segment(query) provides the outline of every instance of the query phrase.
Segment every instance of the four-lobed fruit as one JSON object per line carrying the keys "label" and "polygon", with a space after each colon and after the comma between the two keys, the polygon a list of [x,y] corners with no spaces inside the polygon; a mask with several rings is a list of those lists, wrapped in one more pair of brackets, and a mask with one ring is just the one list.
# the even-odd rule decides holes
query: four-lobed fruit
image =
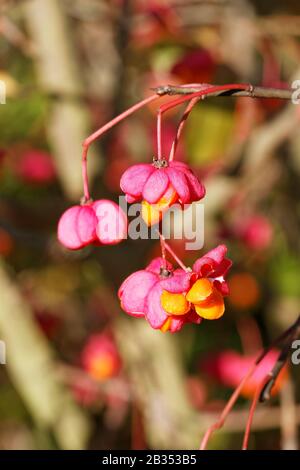
{"label": "four-lobed fruit", "polygon": [[70,208],[65,211],[59,220],[57,233],[58,239],[63,246],[72,250],[77,250],[90,244],[101,245],[110,245],[119,243],[126,237],[127,231],[127,217],[121,208],[114,202],[106,199],[102,199],[94,202],[81,205],[77,205]]}

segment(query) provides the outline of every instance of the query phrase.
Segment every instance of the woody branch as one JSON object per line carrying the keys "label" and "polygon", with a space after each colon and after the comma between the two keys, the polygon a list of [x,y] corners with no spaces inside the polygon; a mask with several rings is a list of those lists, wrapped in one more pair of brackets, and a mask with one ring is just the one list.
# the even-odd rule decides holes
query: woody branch
{"label": "woody branch", "polygon": [[[210,91],[208,89],[204,96],[207,97],[228,96],[245,97],[260,98],[275,99],[279,99],[290,100],[292,96],[296,89],[289,89],[271,88],[256,86],[249,84],[249,90],[225,90],[208,92]],[[212,86],[207,84],[194,84],[190,86],[188,85],[181,86],[163,85],[152,89],[155,93],[161,96],[166,95],[189,95],[197,92],[203,89],[205,85]]]}

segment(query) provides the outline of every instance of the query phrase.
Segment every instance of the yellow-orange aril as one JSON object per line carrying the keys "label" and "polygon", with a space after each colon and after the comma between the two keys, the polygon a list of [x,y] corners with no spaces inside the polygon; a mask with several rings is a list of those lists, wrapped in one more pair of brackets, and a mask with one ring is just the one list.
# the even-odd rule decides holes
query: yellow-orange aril
{"label": "yellow-orange aril", "polygon": [[142,212],[141,210],[142,217],[145,223],[149,226],[153,225],[159,222],[162,218],[162,212],[158,210],[157,211],[156,205],[152,205],[150,204],[146,201],[142,201]]}
{"label": "yellow-orange aril", "polygon": [[168,210],[171,205],[175,203],[178,198],[178,195],[171,185],[169,186],[164,195],[160,198],[158,202],[154,204],[151,204],[146,201],[142,201],[142,212],[141,210],[142,217],[145,223],[149,226],[153,225],[159,222],[162,218],[163,213]]}
{"label": "yellow-orange aril", "polygon": [[208,279],[207,278],[203,278],[196,281],[188,292],[186,297],[188,301],[193,303],[196,304],[203,301],[209,297],[212,294],[213,290],[213,286],[212,282]]}
{"label": "yellow-orange aril", "polygon": [[195,310],[198,315],[203,318],[209,320],[214,320],[220,318],[224,313],[225,309],[224,300],[222,295],[215,287],[212,293],[207,299],[202,302],[195,305]]}
{"label": "yellow-orange aril", "polygon": [[167,319],[160,329],[164,334],[166,332],[169,331],[171,326],[172,320],[171,318],[167,318]]}
{"label": "yellow-orange aril", "polygon": [[162,293],[161,298],[161,304],[166,313],[170,315],[182,315],[186,314],[189,310],[190,309],[190,305],[188,301],[186,299],[185,295],[184,295],[180,293],[168,293],[170,292],[164,290]]}

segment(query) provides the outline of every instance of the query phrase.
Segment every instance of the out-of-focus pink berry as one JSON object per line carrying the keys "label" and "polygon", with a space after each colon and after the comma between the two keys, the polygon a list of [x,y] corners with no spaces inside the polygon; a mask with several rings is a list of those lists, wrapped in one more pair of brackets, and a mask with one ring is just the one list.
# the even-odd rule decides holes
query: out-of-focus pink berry
{"label": "out-of-focus pink berry", "polygon": [[88,340],[82,351],[81,360],[84,369],[96,380],[105,380],[116,376],[120,372],[121,366],[121,359],[115,343],[112,337],[108,333],[93,334]]}
{"label": "out-of-focus pink berry", "polygon": [[204,49],[198,49],[187,53],[177,62],[176,62],[171,71],[171,73],[178,77],[185,83],[210,83],[213,79],[216,67],[215,62],[211,54],[208,50]]}
{"label": "out-of-focus pink berry", "polygon": [[132,30],[132,36],[131,40],[136,48],[152,47],[159,42],[169,40],[174,41],[174,38],[180,34],[181,28],[180,22],[174,8],[166,2],[148,0],[144,2],[133,2],[136,6],[134,7],[138,15],[143,15]]}
{"label": "out-of-focus pink berry", "polygon": [[54,164],[50,154],[44,151],[36,149],[26,151],[21,155],[15,170],[19,177],[25,182],[39,184],[43,184],[50,183],[54,181],[56,176],[56,172]]}
{"label": "out-of-focus pink berry", "polygon": [[269,220],[265,216],[261,215],[253,215],[238,223],[235,229],[237,235],[249,248],[257,250],[263,250],[269,247],[272,241],[273,237],[273,228]]}
{"label": "out-of-focus pink berry", "polygon": [[[232,350],[225,350],[204,362],[200,368],[224,385],[231,388],[237,387],[257,357],[257,355],[253,355],[243,356]],[[257,387],[268,373],[271,371],[278,357],[279,351],[275,350],[271,350],[264,359],[257,367],[252,377],[248,380],[243,388],[241,393],[244,397],[249,398],[253,397]],[[278,392],[286,379],[287,375],[287,370],[285,367],[280,374],[273,390],[274,395]]]}

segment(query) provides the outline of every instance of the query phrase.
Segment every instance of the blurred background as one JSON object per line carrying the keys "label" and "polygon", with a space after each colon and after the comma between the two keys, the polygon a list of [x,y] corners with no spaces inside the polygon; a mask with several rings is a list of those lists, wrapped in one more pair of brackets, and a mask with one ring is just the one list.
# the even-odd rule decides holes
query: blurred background
{"label": "blurred background", "polygon": [[[200,252],[185,252],[183,241],[170,241],[174,250],[188,264],[219,243],[226,243],[234,264],[228,279],[231,291],[222,320],[187,326],[177,335],[153,331],[144,320],[131,318],[120,310],[116,291],[123,279],[135,270],[141,269],[160,251],[155,240],[127,240],[117,246],[68,252],[57,244],[56,224],[63,211],[82,197],[81,166],[81,143],[91,132],[134,103],[150,94],[150,88],[162,84],[247,82],[268,87],[288,88],[300,75],[300,6],[298,1],[190,0],[1,0],[0,5],[0,79],[6,83],[6,104],[0,104],[0,339],[6,343],[6,365],[0,365],[0,449],[196,449],[205,430],[217,418],[230,394],[262,345],[267,345],[296,319],[299,312],[300,239],[299,208],[300,136],[299,132],[300,108],[288,102],[273,99],[223,98],[208,99],[193,110],[178,149],[178,158],[189,163],[208,188],[205,203],[205,246]],[[118,201],[120,175],[131,164],[151,161],[155,146],[156,102],[126,120],[94,144],[88,157],[93,198],[108,197]],[[271,403],[257,409],[249,447],[259,449],[295,449],[299,446],[300,396],[298,365],[285,370]],[[216,449],[240,449],[249,405],[255,386],[255,378],[243,392],[224,429],[215,435],[209,446]],[[183,108],[167,113],[164,120],[163,148],[169,149]]]}

